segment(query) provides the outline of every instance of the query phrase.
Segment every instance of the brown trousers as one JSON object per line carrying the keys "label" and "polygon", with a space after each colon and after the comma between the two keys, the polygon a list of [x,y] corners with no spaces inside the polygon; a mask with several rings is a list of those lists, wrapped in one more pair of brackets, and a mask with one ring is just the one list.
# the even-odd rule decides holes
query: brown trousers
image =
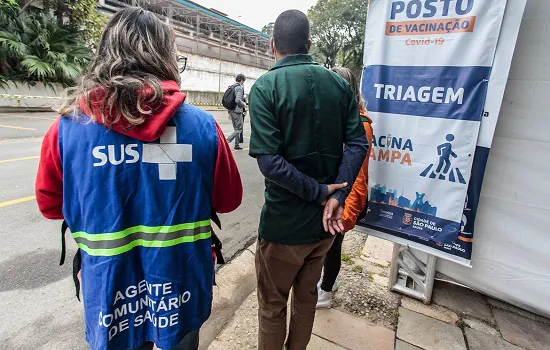
{"label": "brown trousers", "polygon": [[272,243],[262,239],[258,240],[255,260],[258,286],[257,290],[259,307],[258,313],[259,323],[258,350],[281,350],[285,344],[287,320],[287,304],[290,291],[293,287],[290,326],[286,343],[286,348],[290,350],[305,350],[310,340],[315,316],[317,297],[317,284],[320,278],[325,256],[332,244],[334,237],[313,244],[297,245],[285,245]]}

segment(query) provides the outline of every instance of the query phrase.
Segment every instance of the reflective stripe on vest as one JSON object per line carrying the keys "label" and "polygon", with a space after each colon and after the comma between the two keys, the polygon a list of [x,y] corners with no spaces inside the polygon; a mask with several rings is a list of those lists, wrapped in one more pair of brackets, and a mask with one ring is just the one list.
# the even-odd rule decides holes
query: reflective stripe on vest
{"label": "reflective stripe on vest", "polygon": [[73,233],[73,237],[80,249],[93,256],[112,256],[121,254],[139,246],[153,248],[160,248],[169,247],[184,243],[189,243],[204,239],[211,238],[211,231],[210,220],[198,221],[200,222],[182,224],[171,226],[158,226],[154,227],[141,225],[128,228],[122,231],[111,233],[90,234],[83,232],[77,232]]}

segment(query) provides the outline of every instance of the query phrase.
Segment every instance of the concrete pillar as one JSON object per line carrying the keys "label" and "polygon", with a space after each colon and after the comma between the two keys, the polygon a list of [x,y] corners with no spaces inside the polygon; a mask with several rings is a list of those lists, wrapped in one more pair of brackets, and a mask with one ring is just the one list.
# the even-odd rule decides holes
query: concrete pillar
{"label": "concrete pillar", "polygon": [[196,20],[196,32],[195,36],[196,46],[196,54],[199,54],[199,48],[200,30],[200,16],[198,12],[197,11]]}
{"label": "concrete pillar", "polygon": [[242,38],[242,31],[239,30],[238,37],[238,48],[239,46],[238,53],[238,62],[240,65],[241,61],[241,56]]}
{"label": "concrete pillar", "polygon": [[170,3],[167,9],[167,13],[166,20],[165,20],[167,25],[170,25],[171,22],[173,17],[173,5]]}
{"label": "concrete pillar", "polygon": [[222,75],[222,59],[221,61],[222,55],[222,48],[224,36],[224,30],[223,25],[220,24],[220,28],[219,26],[220,31],[220,35],[219,54],[219,89],[218,91],[221,98],[221,93],[222,93],[221,89]]}
{"label": "concrete pillar", "polygon": [[256,68],[258,68],[258,37],[256,37],[255,42],[255,50],[256,64]]}

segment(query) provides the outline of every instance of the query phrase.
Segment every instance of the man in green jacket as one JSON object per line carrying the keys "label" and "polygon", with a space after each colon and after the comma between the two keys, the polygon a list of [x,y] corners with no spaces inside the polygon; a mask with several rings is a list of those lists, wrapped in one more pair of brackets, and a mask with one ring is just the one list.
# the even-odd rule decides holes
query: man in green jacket
{"label": "man in green jacket", "polygon": [[287,305],[290,290],[293,289],[291,322],[286,347],[291,350],[306,349],[311,336],[317,298],[317,287],[324,258],[334,239],[333,235],[343,232],[341,217],[345,200],[367,154],[368,145],[355,97],[347,82],[336,74],[318,65],[308,53],[310,47],[308,19],[301,11],[291,10],[283,13],[276,20],[271,46],[277,61],[271,70],[257,80],[249,95],[251,126],[250,155],[256,158],[261,172],[265,177],[265,204],[261,213],[256,259],[259,311],[259,350],[281,349],[285,342]]}

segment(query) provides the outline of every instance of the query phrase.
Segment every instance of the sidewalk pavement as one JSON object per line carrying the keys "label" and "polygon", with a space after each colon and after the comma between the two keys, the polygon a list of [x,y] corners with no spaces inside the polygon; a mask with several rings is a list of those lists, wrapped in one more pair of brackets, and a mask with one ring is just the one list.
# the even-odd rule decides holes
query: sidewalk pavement
{"label": "sidewalk pavement", "polygon": [[[459,286],[442,282],[435,282],[432,305],[426,305],[416,300],[388,291],[388,273],[392,250],[392,243],[351,231],[344,240],[339,290],[334,295],[335,305],[331,310],[318,310],[308,350],[393,350],[522,350],[550,350],[550,320]],[[202,348],[212,350],[257,349],[257,296],[254,290],[236,310],[234,315],[212,342],[203,343]],[[253,267],[253,260],[248,256],[247,268]],[[253,254],[254,250],[250,248],[246,254]]]}

